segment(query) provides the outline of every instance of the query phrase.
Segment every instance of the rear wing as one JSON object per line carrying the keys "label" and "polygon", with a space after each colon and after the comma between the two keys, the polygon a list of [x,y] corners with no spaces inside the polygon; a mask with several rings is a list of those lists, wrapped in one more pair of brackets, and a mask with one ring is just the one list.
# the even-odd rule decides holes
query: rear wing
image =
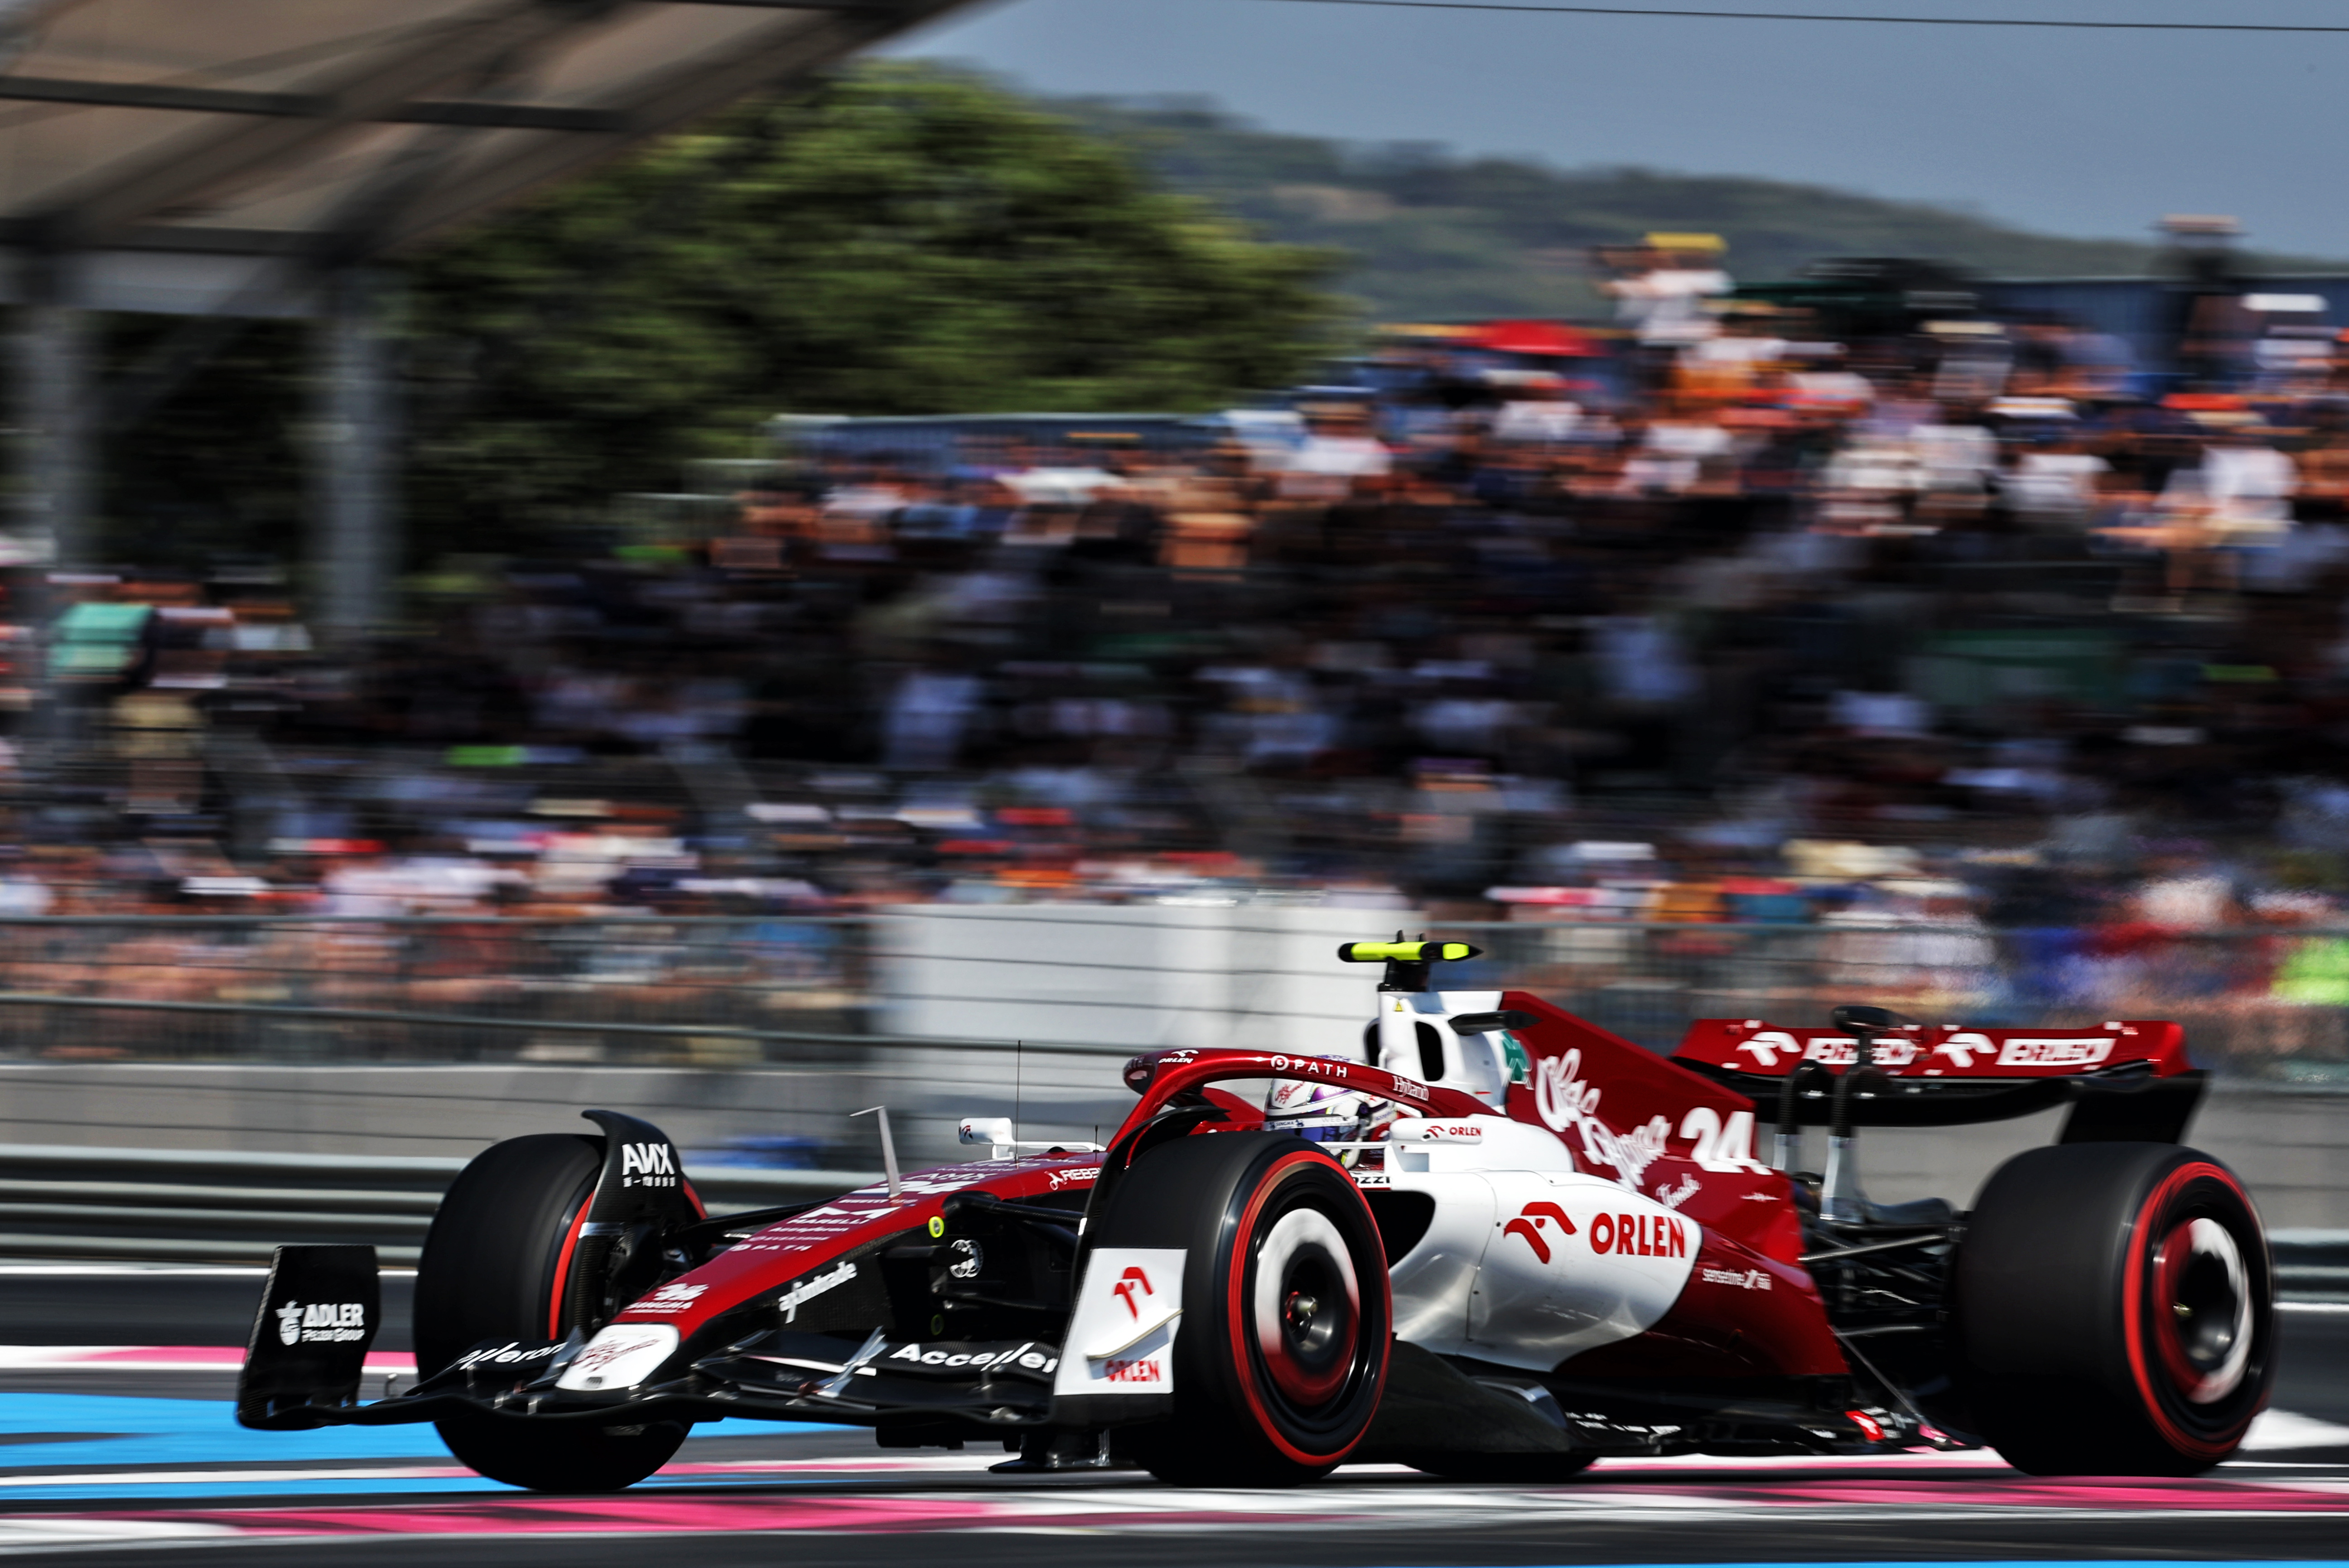
{"label": "rear wing", "polygon": [[[1862,1126],[1954,1126],[2011,1118],[2070,1104],[2063,1141],[2178,1141],[2199,1099],[2206,1076],[2186,1054],[2183,1029],[2173,1021],[2112,1021],[2091,1029],[1976,1028],[1960,1025],[1910,1025],[1878,1037],[1871,1054],[1881,1077],[1856,1089],[1852,1119]],[[1754,1099],[1765,1119],[1776,1113],[1788,1077],[1806,1063],[1819,1064],[1798,1084],[1793,1109],[1802,1125],[1825,1125],[1829,1116],[1828,1075],[1848,1069],[1856,1055],[1856,1040],[1833,1028],[1788,1027],[1759,1020],[1706,1019],[1692,1023],[1671,1060]]]}

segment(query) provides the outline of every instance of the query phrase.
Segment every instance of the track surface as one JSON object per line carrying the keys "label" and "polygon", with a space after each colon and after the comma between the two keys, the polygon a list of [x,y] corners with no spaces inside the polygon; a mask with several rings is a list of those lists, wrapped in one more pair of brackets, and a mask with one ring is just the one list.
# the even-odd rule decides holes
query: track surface
{"label": "track surface", "polygon": [[[1356,1467],[1299,1491],[1179,1492],[1132,1473],[1009,1478],[987,1472],[995,1453],[881,1452],[863,1431],[727,1424],[703,1429],[663,1475],[624,1495],[591,1499],[533,1498],[482,1480],[451,1462],[428,1427],[250,1434],[229,1417],[233,1364],[261,1286],[258,1272],[0,1266],[0,1555],[153,1563],[158,1550],[201,1549],[212,1562],[621,1565],[687,1551],[693,1564],[878,1564],[950,1559],[957,1564],[1481,1564],[2124,1558],[2136,1560],[2349,1558],[2349,1309],[2288,1312],[2278,1403],[2246,1457],[2212,1476],[2186,1481],[2044,1482],[2020,1476],[1982,1454],[1754,1463],[1700,1459],[1604,1462],[1568,1486],[1464,1486],[1385,1467]],[[393,1323],[405,1320],[406,1280],[385,1280]],[[398,1365],[405,1339],[388,1334],[378,1366]]]}

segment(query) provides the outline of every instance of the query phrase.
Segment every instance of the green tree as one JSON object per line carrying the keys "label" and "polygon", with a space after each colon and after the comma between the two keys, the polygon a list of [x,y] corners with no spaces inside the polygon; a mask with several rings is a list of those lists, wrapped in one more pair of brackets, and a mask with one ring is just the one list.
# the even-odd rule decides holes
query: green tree
{"label": "green tree", "polygon": [[861,414],[1206,409],[1247,389],[1284,385],[1327,348],[1339,305],[1319,286],[1337,260],[1324,252],[1263,244],[1195,199],[1163,192],[1130,151],[984,82],[924,67],[873,66],[807,98],[736,110],[414,259],[408,271],[407,335],[412,386],[409,519],[419,535],[474,539],[593,508],[616,491],[672,488],[684,459],[741,452],[757,420],[779,411]]}

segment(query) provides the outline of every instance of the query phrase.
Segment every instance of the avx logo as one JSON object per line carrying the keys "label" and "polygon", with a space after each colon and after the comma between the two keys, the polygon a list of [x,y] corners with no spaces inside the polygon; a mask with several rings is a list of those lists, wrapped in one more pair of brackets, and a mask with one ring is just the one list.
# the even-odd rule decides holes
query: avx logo
{"label": "avx logo", "polygon": [[678,1179],[673,1148],[666,1143],[623,1144],[621,1169],[624,1186],[676,1186]]}
{"label": "avx logo", "polygon": [[1137,1284],[1143,1296],[1154,1294],[1147,1275],[1142,1268],[1131,1266],[1124,1270],[1119,1281],[1112,1288],[1113,1293],[1123,1300],[1133,1318],[1138,1322],[1139,1308],[1134,1293]]}
{"label": "avx logo", "polygon": [[1559,1205],[1547,1201],[1535,1201],[1526,1205],[1518,1216],[1509,1220],[1504,1227],[1505,1234],[1523,1235],[1541,1263],[1550,1262],[1552,1254],[1549,1243],[1542,1231],[1553,1220],[1559,1228],[1561,1237],[1577,1233],[1577,1228]]}

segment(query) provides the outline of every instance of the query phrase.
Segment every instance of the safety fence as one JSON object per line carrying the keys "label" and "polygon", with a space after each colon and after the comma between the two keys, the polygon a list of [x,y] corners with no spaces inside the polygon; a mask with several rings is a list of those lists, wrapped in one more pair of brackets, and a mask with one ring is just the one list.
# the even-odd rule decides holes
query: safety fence
{"label": "safety fence", "polygon": [[[386,1264],[413,1265],[443,1193],[466,1161],[457,1158],[0,1145],[0,1256],[265,1262],[274,1246],[291,1241],[372,1243]],[[876,1173],[718,1168],[692,1173],[697,1189],[718,1213],[830,1196],[879,1178]]]}
{"label": "safety fence", "polygon": [[[0,1060],[306,1063],[401,1062],[853,1066],[884,1044],[910,1007],[952,1019],[965,998],[921,996],[924,971],[895,962],[919,909],[851,919],[624,916],[596,919],[0,916]],[[2181,1019],[2199,1059],[2239,1074],[2291,1081],[2349,1081],[2349,931],[2267,928],[2190,932],[2132,926],[2009,930],[1855,921],[1798,926],[1564,921],[1444,924],[1487,951],[1442,976],[1449,989],[1524,986],[1649,1046],[1668,1050],[1691,1017],[1746,1016],[1812,1023],[1837,1002],[1867,1000],[1939,1023],[2086,1024],[2125,1016]],[[1052,949],[1023,956],[1021,976],[1040,1000],[1077,969],[1098,990],[1167,989],[1164,962],[1139,939],[1080,960]],[[1105,1028],[1061,1041],[1113,1051],[1156,1043],[1145,1035]],[[1003,1045],[1028,1026],[1013,1009],[999,1030],[917,1028],[924,1042],[983,1032]],[[1061,929],[1128,911],[1051,906]],[[1227,986],[1230,1009],[1262,1007],[1243,975]],[[1370,933],[1400,917],[1365,910],[1358,923]],[[1315,943],[1311,969],[1334,970]],[[1366,991],[1366,973],[1338,977]]]}
{"label": "safety fence", "polygon": [[[274,1246],[291,1242],[372,1243],[386,1265],[413,1266],[443,1191],[464,1164],[462,1159],[0,1145],[0,1257],[265,1263]],[[688,1170],[714,1214],[823,1198],[881,1179],[878,1172],[719,1169]],[[2284,1231],[2271,1236],[2282,1298],[2308,1302],[2349,1300],[2349,1231]]]}

